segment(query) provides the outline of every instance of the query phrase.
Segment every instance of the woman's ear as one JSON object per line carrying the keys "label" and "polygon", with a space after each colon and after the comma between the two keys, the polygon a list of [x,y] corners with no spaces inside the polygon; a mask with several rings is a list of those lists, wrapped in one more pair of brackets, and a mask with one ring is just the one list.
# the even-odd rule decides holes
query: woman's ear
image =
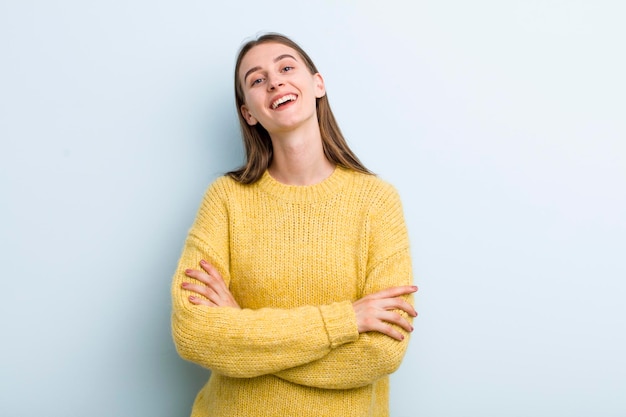
{"label": "woman's ear", "polygon": [[320,73],[315,73],[314,76],[315,90],[315,94],[316,98],[320,98],[324,96],[326,94],[325,90],[325,86],[323,78]]}
{"label": "woman's ear", "polygon": [[240,110],[243,117],[250,126],[256,125],[258,122],[255,117],[251,115],[246,105],[245,104],[240,107]]}

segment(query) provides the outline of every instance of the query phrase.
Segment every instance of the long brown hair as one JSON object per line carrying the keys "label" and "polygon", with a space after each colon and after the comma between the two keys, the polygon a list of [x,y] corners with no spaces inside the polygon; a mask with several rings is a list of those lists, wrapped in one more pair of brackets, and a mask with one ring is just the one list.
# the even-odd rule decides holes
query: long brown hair
{"label": "long brown hair", "polygon": [[[291,48],[299,53],[312,75],[319,72],[311,59],[302,48],[286,36],[276,33],[267,33],[255,39],[247,42],[240,48],[235,67],[235,90],[236,106],[246,153],[246,163],[238,169],[227,173],[230,177],[243,184],[250,184],[258,181],[270,165],[273,155],[273,146],[268,132],[258,123],[252,126],[247,123],[240,110],[245,101],[241,81],[238,74],[243,57],[255,46],[267,43],[279,43]],[[360,161],[351,150],[342,134],[333,114],[326,94],[316,100],[317,115],[325,157],[334,164],[368,174],[372,174]]]}

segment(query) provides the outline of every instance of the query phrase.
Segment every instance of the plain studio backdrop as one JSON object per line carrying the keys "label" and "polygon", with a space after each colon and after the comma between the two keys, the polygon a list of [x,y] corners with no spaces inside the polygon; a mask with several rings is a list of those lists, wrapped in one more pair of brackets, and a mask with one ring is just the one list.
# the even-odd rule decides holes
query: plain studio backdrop
{"label": "plain studio backdrop", "polygon": [[178,358],[170,336],[170,279],[204,190],[218,176],[243,162],[232,89],[232,73],[238,46],[261,31],[278,31],[292,37],[308,51],[325,77],[330,101],[350,145],[368,167],[397,187],[403,200],[412,244],[419,316],[404,364],[392,377],[391,414],[396,417],[626,416],[626,81],[624,3],[617,0],[410,1],[266,2],[152,1],[4,0],[0,1],[0,298],[0,416],[185,416],[208,371]]}

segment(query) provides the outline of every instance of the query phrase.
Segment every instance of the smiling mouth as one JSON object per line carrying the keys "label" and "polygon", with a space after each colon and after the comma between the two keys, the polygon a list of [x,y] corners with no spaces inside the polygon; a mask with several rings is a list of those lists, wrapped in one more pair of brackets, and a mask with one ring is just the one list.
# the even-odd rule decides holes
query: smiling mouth
{"label": "smiling mouth", "polygon": [[297,98],[297,96],[293,94],[288,94],[274,101],[271,105],[271,109],[276,109],[282,105],[289,102],[295,101]]}

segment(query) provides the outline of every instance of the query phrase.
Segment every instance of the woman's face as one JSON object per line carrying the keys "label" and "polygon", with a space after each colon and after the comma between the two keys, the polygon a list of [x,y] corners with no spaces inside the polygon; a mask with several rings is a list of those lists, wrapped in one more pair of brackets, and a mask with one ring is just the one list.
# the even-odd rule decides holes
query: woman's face
{"label": "woman's face", "polygon": [[269,133],[293,130],[307,123],[317,123],[316,104],[316,99],[325,95],[324,83],[320,74],[311,74],[302,58],[294,49],[279,43],[265,43],[253,47],[242,59],[238,73],[244,96],[244,103],[241,107],[241,113],[248,124],[253,125],[260,123]]}

